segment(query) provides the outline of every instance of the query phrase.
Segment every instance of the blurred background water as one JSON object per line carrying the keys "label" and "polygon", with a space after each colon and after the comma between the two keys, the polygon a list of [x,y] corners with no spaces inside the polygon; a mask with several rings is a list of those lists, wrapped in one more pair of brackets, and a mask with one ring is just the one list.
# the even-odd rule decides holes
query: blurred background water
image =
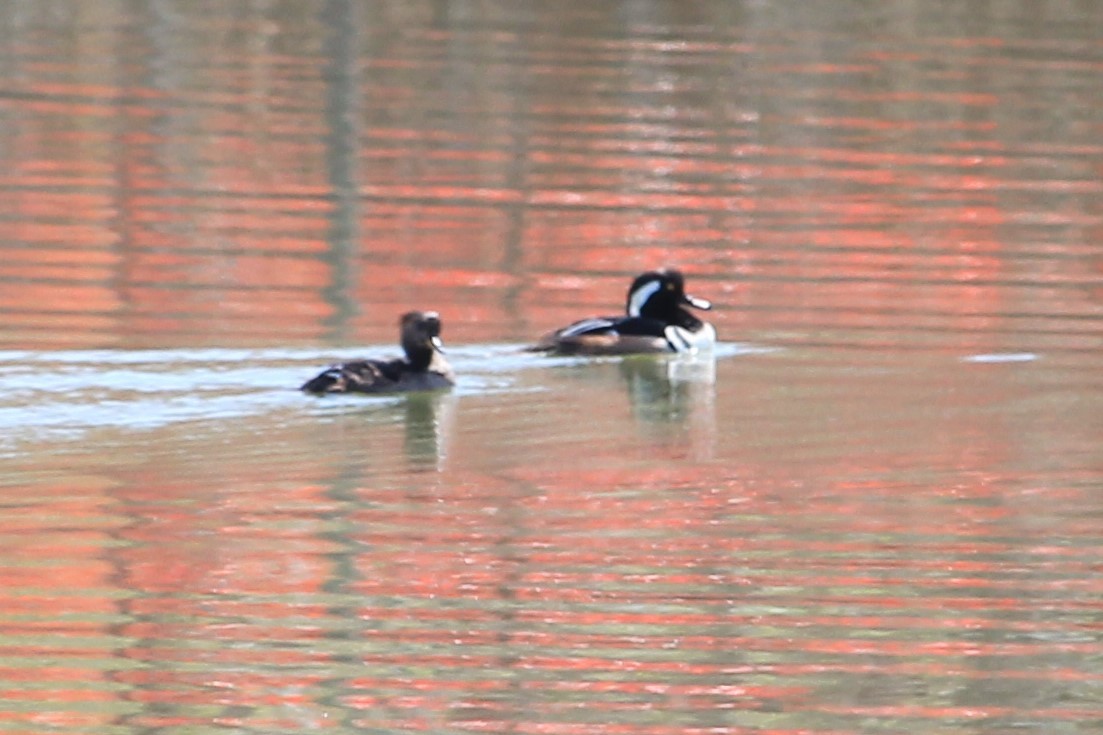
{"label": "blurred background water", "polygon": [[[813,733],[1094,733],[1103,729],[1103,376],[1103,5],[1087,2],[733,2],[291,1],[8,0],[0,13],[0,605],[0,731],[35,733],[272,732]],[[711,299],[722,343],[714,355],[685,359],[550,359],[518,351],[528,340],[578,317],[619,312],[632,276],[660,264],[683,268],[692,293]],[[294,388],[330,360],[396,352],[397,316],[410,308],[438,309],[459,383],[449,394],[315,401]]]}

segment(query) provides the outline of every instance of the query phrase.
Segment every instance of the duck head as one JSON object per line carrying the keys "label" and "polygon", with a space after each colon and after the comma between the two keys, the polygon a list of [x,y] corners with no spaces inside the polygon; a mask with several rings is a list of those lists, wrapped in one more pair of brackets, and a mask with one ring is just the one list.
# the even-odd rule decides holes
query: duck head
{"label": "duck head", "polygon": [[441,329],[441,321],[438,313],[431,311],[413,311],[405,314],[400,318],[401,343],[410,364],[416,369],[425,369],[431,363],[436,352],[443,352],[443,344],[440,337]]}
{"label": "duck head", "polygon": [[710,310],[713,306],[709,301],[686,294],[683,275],[676,269],[660,269],[641,274],[633,282],[627,294],[626,312],[629,316],[651,318],[671,323],[679,323],[681,315],[690,316],[682,307],[687,306],[703,310]]}

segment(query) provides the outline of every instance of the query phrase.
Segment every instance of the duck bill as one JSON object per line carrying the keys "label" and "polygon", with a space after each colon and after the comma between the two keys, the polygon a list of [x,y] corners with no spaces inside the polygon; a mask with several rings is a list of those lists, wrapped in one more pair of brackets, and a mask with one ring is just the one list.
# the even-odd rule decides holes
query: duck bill
{"label": "duck bill", "polygon": [[712,304],[707,300],[689,295],[685,295],[685,303],[695,308],[702,310],[711,310]]}
{"label": "duck bill", "polygon": [[445,351],[443,347],[443,342],[439,336],[433,336],[430,340],[433,346],[437,351],[442,353]]}

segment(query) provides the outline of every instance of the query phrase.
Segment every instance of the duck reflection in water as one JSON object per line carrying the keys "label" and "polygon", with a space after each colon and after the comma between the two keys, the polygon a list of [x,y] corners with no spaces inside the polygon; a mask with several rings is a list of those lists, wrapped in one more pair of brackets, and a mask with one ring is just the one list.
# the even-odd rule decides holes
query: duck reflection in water
{"label": "duck reflection in water", "polygon": [[634,415],[643,422],[655,424],[681,424],[692,418],[699,419],[712,413],[716,364],[711,354],[701,355],[682,355],[669,357],[637,356],[627,357],[620,361],[619,370],[625,382]]}
{"label": "duck reflection in water", "polygon": [[368,469],[383,476],[402,475],[412,472],[437,472],[443,470],[452,444],[457,397],[450,391],[420,391],[381,396],[375,400],[337,400],[317,403],[319,429],[313,437],[314,453],[317,461],[347,468],[337,473],[343,475]]}
{"label": "duck reflection in water", "polygon": [[447,393],[437,392],[416,392],[404,396],[405,415],[404,428],[404,448],[410,467],[416,471],[442,470],[448,454],[454,412],[455,396]]}

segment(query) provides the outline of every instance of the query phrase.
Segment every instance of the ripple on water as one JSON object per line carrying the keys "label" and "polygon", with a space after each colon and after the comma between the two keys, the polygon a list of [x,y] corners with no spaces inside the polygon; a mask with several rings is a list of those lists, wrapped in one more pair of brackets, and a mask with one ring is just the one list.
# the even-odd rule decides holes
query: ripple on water
{"label": "ripple on water", "polygon": [[[323,414],[395,403],[395,397],[375,396],[328,397],[322,400],[302,396],[296,388],[308,376],[331,362],[371,355],[387,356],[396,352],[393,346],[328,350],[290,349],[105,350],[41,352],[19,351],[0,352],[0,372],[5,382],[5,393],[0,399],[0,449],[11,451],[14,446],[35,438],[73,439],[92,429],[143,430],[180,422],[230,419],[280,411],[312,411]],[[448,356],[459,376],[453,394],[462,397],[507,392],[527,393],[547,390],[539,381],[518,379],[528,371],[567,368],[597,362],[617,362],[624,358],[551,357],[525,352],[520,344],[485,344],[448,347]],[[669,361],[668,374],[673,378],[680,372],[691,377],[701,364],[712,364],[710,356],[694,358],[658,357],[653,359]],[[713,356],[718,359],[766,352],[766,348],[734,343],[718,344]]]}
{"label": "ripple on water", "polygon": [[964,362],[997,364],[1000,363],[1014,363],[1031,362],[1040,358],[1037,354],[1028,352],[1015,352],[1011,353],[998,353],[970,355],[962,358]]}

